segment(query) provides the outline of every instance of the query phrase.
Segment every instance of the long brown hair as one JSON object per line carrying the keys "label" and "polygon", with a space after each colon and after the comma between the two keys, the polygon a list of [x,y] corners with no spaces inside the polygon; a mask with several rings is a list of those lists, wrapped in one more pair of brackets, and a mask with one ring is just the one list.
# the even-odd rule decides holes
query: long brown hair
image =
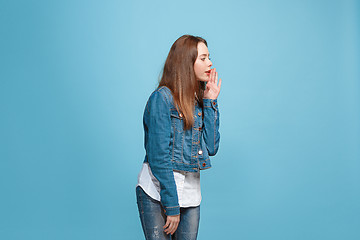
{"label": "long brown hair", "polygon": [[200,37],[189,35],[183,35],[175,41],[170,50],[164,65],[161,79],[158,86],[167,86],[172,92],[175,105],[180,113],[182,113],[184,121],[184,128],[187,129],[191,128],[194,123],[193,113],[196,99],[201,107],[203,104],[203,95],[204,83],[197,80],[194,71],[194,64],[198,55],[197,47],[200,42],[204,43],[207,46],[206,40]]}

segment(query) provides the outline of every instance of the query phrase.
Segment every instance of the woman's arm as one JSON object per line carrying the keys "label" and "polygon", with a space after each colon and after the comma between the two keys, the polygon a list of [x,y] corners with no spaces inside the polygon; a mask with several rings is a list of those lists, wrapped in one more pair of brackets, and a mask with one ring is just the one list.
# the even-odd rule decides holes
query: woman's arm
{"label": "woman's arm", "polygon": [[160,184],[160,194],[162,206],[164,207],[166,215],[176,215],[180,214],[180,209],[178,201],[177,191],[173,173],[172,164],[170,160],[170,151],[169,147],[171,130],[170,106],[168,101],[165,97],[163,93],[157,90],[150,97],[146,106],[144,116],[144,127],[147,132],[147,137],[145,140],[145,147],[148,161],[152,172]]}
{"label": "woman's arm", "polygon": [[203,135],[204,140],[206,145],[209,156],[212,156],[216,154],[218,150],[219,146],[220,137],[219,128],[219,113],[218,108],[217,99],[203,99],[204,106]]}
{"label": "woman's arm", "polygon": [[209,155],[212,156],[216,154],[218,150],[220,138],[219,127],[219,113],[218,109],[217,98],[220,92],[221,84],[222,80],[220,78],[218,82],[218,74],[215,69],[212,69],[210,73],[210,78],[206,85],[206,88],[204,92],[204,97],[203,101],[204,107],[204,120],[203,135]]}

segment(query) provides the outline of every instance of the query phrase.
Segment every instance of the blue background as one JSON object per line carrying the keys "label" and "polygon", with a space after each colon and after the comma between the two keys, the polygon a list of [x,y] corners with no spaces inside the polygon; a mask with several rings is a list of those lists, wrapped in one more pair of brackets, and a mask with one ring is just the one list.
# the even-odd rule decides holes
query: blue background
{"label": "blue background", "polygon": [[260,1],[19,1],[0,2],[0,67],[0,127],[0,240],[25,239],[68,239],[143,239],[135,198],[135,186],[144,155],[142,120],[143,109],[150,94],[156,87],[161,69],[172,43],[183,34],[199,35],[207,39],[212,59],[223,81],[219,102],[221,118],[221,143],[219,153],[211,159],[214,167],[201,173],[203,197],[199,239],[294,240],[331,239],[352,240],[360,237],[360,2],[355,0],[339,1],[288,1],[282,0]]}

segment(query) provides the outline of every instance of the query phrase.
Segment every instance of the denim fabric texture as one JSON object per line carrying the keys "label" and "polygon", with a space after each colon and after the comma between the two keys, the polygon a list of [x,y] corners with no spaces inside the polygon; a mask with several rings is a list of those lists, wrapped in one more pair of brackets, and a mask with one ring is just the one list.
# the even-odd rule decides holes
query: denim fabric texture
{"label": "denim fabric texture", "polygon": [[163,227],[166,222],[166,215],[164,214],[164,210],[159,201],[153,199],[144,192],[142,188],[139,185],[136,189],[137,203],[142,226],[146,240],[196,240],[198,232],[200,216],[200,206],[184,208],[180,208],[180,222],[177,229],[173,235],[167,235],[164,231]]}
{"label": "denim fabric texture", "polygon": [[182,114],[178,112],[174,104],[171,91],[166,87],[162,86],[155,90],[151,95],[146,105],[143,118],[143,122],[145,134],[145,146],[146,154],[144,162],[148,162],[152,172],[160,184],[160,191],[161,203],[164,208],[166,215],[178,215],[180,210],[174,177],[173,170],[193,172],[197,172],[211,167],[209,156],[215,155],[218,149],[220,137],[219,130],[219,115],[217,99],[203,99],[203,109],[197,103],[194,110],[194,124],[191,129],[184,130]]}

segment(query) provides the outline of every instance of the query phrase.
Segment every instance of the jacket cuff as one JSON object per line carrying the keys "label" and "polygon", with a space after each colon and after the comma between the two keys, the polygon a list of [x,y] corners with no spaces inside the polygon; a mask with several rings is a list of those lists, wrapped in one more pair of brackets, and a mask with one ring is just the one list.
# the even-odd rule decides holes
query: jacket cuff
{"label": "jacket cuff", "polygon": [[211,107],[215,110],[219,109],[218,108],[218,106],[217,99],[203,99],[203,103],[204,107]]}
{"label": "jacket cuff", "polygon": [[170,216],[175,215],[179,215],[180,213],[180,207],[178,206],[174,207],[164,207],[165,213],[165,215]]}

